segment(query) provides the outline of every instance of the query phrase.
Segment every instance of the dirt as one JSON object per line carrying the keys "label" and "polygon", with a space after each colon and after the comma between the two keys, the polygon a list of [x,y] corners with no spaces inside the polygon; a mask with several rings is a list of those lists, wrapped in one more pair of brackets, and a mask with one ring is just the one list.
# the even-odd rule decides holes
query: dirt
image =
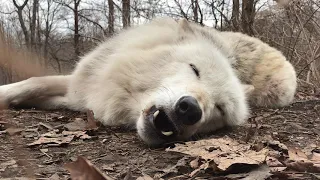
{"label": "dirt", "polygon": [[[38,139],[40,135],[56,129],[60,132],[65,130],[65,125],[78,119],[87,119],[87,114],[65,110],[55,111],[40,111],[32,109],[11,109],[0,112],[0,178],[12,178],[27,177],[39,179],[69,179],[70,175],[63,165],[76,160],[79,155],[87,159],[105,174],[115,179],[136,179],[141,176],[160,177],[164,179],[189,179],[189,175],[193,170],[189,164],[194,158],[181,153],[164,151],[166,147],[160,148],[150,148],[144,144],[135,131],[131,131],[121,127],[106,127],[100,126],[98,130],[88,131],[89,139],[74,138],[71,142],[63,144],[44,144],[33,146],[27,145]],[[269,143],[268,148],[280,148],[270,142],[277,141],[289,147],[295,147],[309,152],[320,147],[320,100],[315,98],[296,101],[290,106],[284,108],[274,109],[266,108],[252,109],[252,116],[247,124],[238,127],[221,130],[213,134],[198,136],[192,139],[215,138],[226,136],[245,144],[249,144],[254,148],[265,145],[265,141]],[[268,179],[319,179],[320,173],[299,172],[288,169],[280,173],[271,175]],[[236,179],[238,178],[225,175],[219,175],[204,171],[196,175],[195,179]],[[184,166],[178,166],[183,162]]]}

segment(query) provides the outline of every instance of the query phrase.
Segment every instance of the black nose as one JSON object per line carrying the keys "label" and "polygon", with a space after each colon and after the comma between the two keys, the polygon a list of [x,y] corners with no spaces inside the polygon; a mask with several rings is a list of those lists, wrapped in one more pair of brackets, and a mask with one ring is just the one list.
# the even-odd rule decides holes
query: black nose
{"label": "black nose", "polygon": [[190,96],[185,96],[181,98],[180,98],[176,104],[175,110],[178,120],[182,121],[183,124],[188,125],[192,125],[196,123],[200,120],[202,116],[202,112],[198,103],[196,99]]}

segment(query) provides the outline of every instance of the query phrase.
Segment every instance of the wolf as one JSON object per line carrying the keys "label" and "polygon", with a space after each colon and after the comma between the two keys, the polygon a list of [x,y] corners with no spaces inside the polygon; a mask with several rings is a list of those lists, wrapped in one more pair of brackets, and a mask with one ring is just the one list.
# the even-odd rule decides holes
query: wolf
{"label": "wolf", "polygon": [[139,26],[128,28],[110,38],[82,57],[70,75],[63,75],[34,77],[15,83],[0,86],[0,102],[9,106],[24,106],[42,109],[55,109],[66,108],[71,110],[80,111],[92,110],[96,119],[106,126],[126,126],[137,130],[138,134],[145,143],[152,146],[173,142],[187,140],[195,134],[212,132],[226,126],[235,126],[244,123],[250,115],[250,106],[270,106],[279,107],[288,105],[292,102],[296,88],[296,76],[294,68],[279,51],[256,38],[250,37],[241,33],[221,31],[211,28],[202,26],[184,19],[159,18]]}

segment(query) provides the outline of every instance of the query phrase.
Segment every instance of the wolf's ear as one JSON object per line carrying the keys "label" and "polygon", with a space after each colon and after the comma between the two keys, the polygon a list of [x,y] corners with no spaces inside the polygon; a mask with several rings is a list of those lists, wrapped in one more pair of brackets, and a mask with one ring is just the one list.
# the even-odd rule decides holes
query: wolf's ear
{"label": "wolf's ear", "polygon": [[178,20],[179,28],[179,32],[181,35],[184,34],[191,34],[189,33],[193,34],[194,32],[188,21],[185,19],[180,19]]}
{"label": "wolf's ear", "polygon": [[254,86],[249,84],[242,84],[242,87],[246,95],[246,96],[250,96],[253,91],[254,91]]}

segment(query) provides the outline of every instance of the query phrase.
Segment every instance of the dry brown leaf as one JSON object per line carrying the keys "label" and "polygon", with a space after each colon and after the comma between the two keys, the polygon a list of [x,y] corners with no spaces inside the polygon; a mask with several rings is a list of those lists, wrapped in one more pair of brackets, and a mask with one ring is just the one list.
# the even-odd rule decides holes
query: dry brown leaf
{"label": "dry brown leaf", "polygon": [[86,132],[82,131],[64,131],[63,130],[62,135],[66,136],[73,135],[78,138],[83,139],[91,139],[91,136],[87,135]]}
{"label": "dry brown leaf", "polygon": [[306,154],[299,149],[297,148],[289,148],[288,154],[289,152],[289,158],[287,162],[286,161],[286,166],[291,169],[298,171],[303,172],[320,173],[320,167],[319,154],[318,154],[314,152],[311,158],[308,158]]}
{"label": "dry brown leaf", "polygon": [[299,149],[290,147],[288,152],[290,160],[297,161],[303,160],[307,160],[308,158],[306,154]]}
{"label": "dry brown leaf", "polygon": [[8,124],[8,122],[2,121],[0,121],[0,124]]}
{"label": "dry brown leaf", "polygon": [[40,135],[42,137],[51,137],[52,138],[57,137],[61,137],[62,135],[61,134],[57,134],[58,130],[54,130]]}
{"label": "dry brown leaf", "polygon": [[270,157],[270,152],[269,155],[266,159],[266,164],[269,166],[270,172],[279,172],[284,171],[287,167],[276,158],[271,156]]}
{"label": "dry brown leaf", "polygon": [[88,121],[86,126],[86,130],[94,130],[98,129],[97,122],[94,117],[94,114],[92,110],[88,110],[87,113],[87,121]]}
{"label": "dry brown leaf", "polygon": [[199,157],[197,157],[197,158],[191,161],[190,163],[190,167],[194,169],[199,168]]}
{"label": "dry brown leaf", "polygon": [[94,115],[92,111],[87,111],[87,121],[81,118],[75,118],[75,120],[74,121],[69,123],[65,125],[63,126],[70,131],[79,131],[92,130],[96,130],[98,129],[97,122],[94,117]]}
{"label": "dry brown leaf", "polygon": [[71,178],[73,180],[113,180],[112,178],[107,176],[102,173],[91,163],[86,159],[85,158],[80,156],[75,162],[67,163],[65,166],[66,169],[70,172]]}
{"label": "dry brown leaf", "polygon": [[48,178],[50,179],[48,180],[60,180],[60,178],[58,174],[56,173],[54,174]]}
{"label": "dry brown leaf", "polygon": [[58,134],[54,131],[50,131],[50,132],[43,134],[42,134],[40,138],[32,143],[28,144],[28,146],[31,146],[43,144],[54,144],[58,145],[67,144],[71,142],[76,136],[76,138],[85,139],[91,139],[91,136],[87,135],[86,132],[82,131],[64,131],[60,134]]}
{"label": "dry brown leaf", "polygon": [[32,143],[27,144],[27,146],[31,146],[45,144],[55,144],[59,145],[66,144],[70,143],[73,139],[74,137],[74,135],[69,135],[71,136],[61,137],[51,138],[45,137],[41,137],[37,140]]}
{"label": "dry brown leaf", "polygon": [[8,134],[12,136],[13,135],[20,133],[25,130],[21,128],[17,128],[11,127],[5,130]]}
{"label": "dry brown leaf", "polygon": [[153,178],[147,175],[143,175],[145,176],[141,176],[136,179],[137,180],[153,180]]}
{"label": "dry brown leaf", "polygon": [[253,180],[262,179],[266,179],[272,175],[270,172],[270,168],[266,165],[263,165],[258,168],[250,172],[249,172],[247,177],[243,178],[243,180]]}
{"label": "dry brown leaf", "polygon": [[14,160],[10,160],[5,162],[4,162],[0,164],[0,172],[4,172],[7,167],[12,166],[16,166],[16,163],[18,163]]}
{"label": "dry brown leaf", "polygon": [[86,130],[86,127],[87,123],[81,118],[75,118],[75,120],[74,121],[64,125],[65,128],[70,131],[73,131]]}
{"label": "dry brown leaf", "polygon": [[103,170],[108,171],[115,171],[114,166],[114,164],[109,165],[105,164],[102,166],[102,167]]}
{"label": "dry brown leaf", "polygon": [[301,161],[298,161],[294,162],[289,162],[286,164],[288,168],[301,172],[307,172],[316,173],[320,173],[320,164],[317,164],[319,165],[312,163],[314,162],[307,161],[309,162]]}
{"label": "dry brown leaf", "polygon": [[275,150],[280,151],[287,153],[288,151],[288,147],[284,144],[279,141],[270,139],[268,140],[263,144],[269,145],[268,146]]}
{"label": "dry brown leaf", "polygon": [[184,173],[187,173],[185,172],[184,172],[184,168],[185,170],[187,166],[188,168],[188,162],[187,162],[189,158],[188,157],[184,157],[180,159],[179,159],[177,163],[173,166],[163,169],[161,173],[158,173],[155,175],[154,176],[155,179],[166,178],[166,176],[170,174],[170,175],[174,175]]}
{"label": "dry brown leaf", "polygon": [[273,157],[268,156],[266,159],[266,164],[270,167],[284,167],[284,165],[277,159]]}
{"label": "dry brown leaf", "polygon": [[320,165],[320,153],[313,151],[312,154],[311,160],[319,163]]}
{"label": "dry brown leaf", "polygon": [[[265,160],[268,152],[267,148],[257,152],[252,150],[250,150],[250,146],[248,145],[241,144],[232,139],[228,137],[222,137],[224,138],[211,139],[207,139],[196,141],[187,142],[183,145],[178,143],[175,148],[171,149],[167,149],[167,151],[171,151],[178,152],[190,155],[196,157],[198,156],[212,164],[208,167],[219,171],[227,171],[233,165],[241,164],[252,165],[259,165],[266,161]],[[213,166],[215,163],[216,167]]]}

